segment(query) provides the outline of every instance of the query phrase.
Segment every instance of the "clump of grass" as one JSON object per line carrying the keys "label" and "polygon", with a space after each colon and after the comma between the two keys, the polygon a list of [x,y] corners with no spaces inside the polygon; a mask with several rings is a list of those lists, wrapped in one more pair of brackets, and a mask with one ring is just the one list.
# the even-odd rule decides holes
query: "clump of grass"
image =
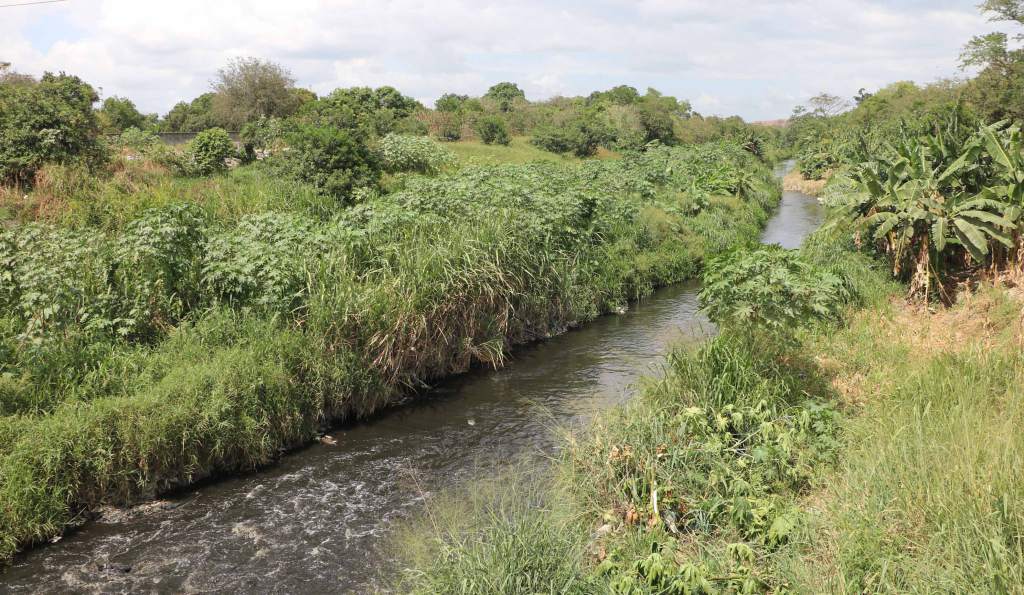
{"label": "clump of grass", "polygon": [[422,594],[458,594],[495,593],[531,595],[537,593],[594,593],[596,586],[584,563],[590,538],[587,528],[567,506],[572,500],[558,496],[560,490],[526,469],[517,469],[514,473],[475,483],[469,491],[450,493],[435,497],[428,503],[426,513],[414,524],[403,527],[393,539],[401,564],[407,569],[394,588],[399,592]]}

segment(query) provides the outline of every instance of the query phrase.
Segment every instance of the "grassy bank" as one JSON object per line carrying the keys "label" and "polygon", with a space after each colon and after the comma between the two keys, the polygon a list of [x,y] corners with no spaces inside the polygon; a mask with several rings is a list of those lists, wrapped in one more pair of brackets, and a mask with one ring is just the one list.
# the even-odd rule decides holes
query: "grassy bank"
{"label": "grassy bank", "polygon": [[663,377],[640,388],[631,403],[604,415],[589,429],[566,438],[564,454],[552,473],[522,487],[523,477],[470,488],[471,494],[444,497],[397,541],[405,568],[398,591],[424,593],[502,593],[933,592],[1013,592],[1023,579],[1020,461],[1024,450],[1019,434],[1023,377],[1021,292],[988,287],[949,310],[932,311],[905,303],[870,260],[819,242],[806,247],[802,258],[843,275],[852,300],[842,321],[813,323],[793,337],[728,330],[706,346],[669,353]]}
{"label": "grassy bank", "polygon": [[439,177],[403,176],[390,194],[369,197],[357,207],[325,207],[300,188],[260,205],[235,200],[265,172],[241,170],[210,181],[198,200],[169,200],[171,180],[146,185],[140,193],[112,193],[108,208],[81,207],[94,215],[57,217],[8,227],[0,237],[0,305],[0,557],[7,558],[20,547],[53,537],[103,503],[128,503],[207,476],[251,469],[272,461],[284,449],[308,442],[330,421],[365,415],[392,401],[398,394],[478,364],[499,366],[510,348],[584,322],[661,286],[694,275],[706,256],[754,239],[780,195],[769,170],[735,146],[716,145],[694,148],[660,149],[619,161],[468,167]]}

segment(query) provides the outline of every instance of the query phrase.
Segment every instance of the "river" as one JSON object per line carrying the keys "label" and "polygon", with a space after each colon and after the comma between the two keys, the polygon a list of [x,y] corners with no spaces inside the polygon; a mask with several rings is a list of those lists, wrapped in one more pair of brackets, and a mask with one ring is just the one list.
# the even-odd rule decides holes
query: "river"
{"label": "river", "polygon": [[[341,427],[331,434],[336,445],[319,444],[291,454],[264,471],[200,485],[156,504],[98,519],[56,543],[22,555],[0,579],[0,591],[19,593],[178,593],[310,593],[371,591],[389,566],[381,548],[392,524],[419,510],[428,494],[494,471],[495,467],[525,453],[550,453],[555,446],[552,427],[582,423],[596,412],[623,401],[638,378],[655,373],[671,343],[704,339],[715,329],[699,312],[696,281],[662,289],[621,315],[604,317],[576,330],[518,351],[502,370],[479,370],[444,382],[425,395],[385,411],[373,419]],[[821,222],[824,213],[816,199],[788,191],[764,232],[761,241],[795,249]]]}

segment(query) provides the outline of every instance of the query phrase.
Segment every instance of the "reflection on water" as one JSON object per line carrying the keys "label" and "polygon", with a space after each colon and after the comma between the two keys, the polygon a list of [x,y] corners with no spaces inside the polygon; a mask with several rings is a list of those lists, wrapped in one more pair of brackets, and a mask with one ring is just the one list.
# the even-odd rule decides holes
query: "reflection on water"
{"label": "reflection on water", "polygon": [[[0,578],[0,588],[18,592],[213,592],[282,593],[363,592],[372,584],[385,563],[376,548],[392,523],[415,511],[427,494],[460,481],[493,473],[496,466],[519,454],[552,452],[551,426],[577,423],[625,398],[631,385],[644,375],[654,373],[670,343],[701,339],[714,328],[698,311],[696,283],[667,287],[620,316],[604,317],[580,329],[519,351],[507,367],[497,371],[478,371],[450,380],[418,399],[368,421],[341,428],[333,434],[337,446],[317,445],[292,455],[266,471],[195,488],[172,501],[120,522],[95,522],[60,543],[28,554]],[[788,192],[761,239],[792,248],[821,223],[821,208],[812,198]]]}

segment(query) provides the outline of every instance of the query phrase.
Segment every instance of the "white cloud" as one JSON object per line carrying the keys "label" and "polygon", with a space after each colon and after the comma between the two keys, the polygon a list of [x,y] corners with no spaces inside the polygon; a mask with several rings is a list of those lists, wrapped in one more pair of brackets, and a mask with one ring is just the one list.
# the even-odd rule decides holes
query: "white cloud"
{"label": "white cloud", "polygon": [[218,67],[234,56],[256,56],[274,60],[291,69],[301,84],[323,94],[339,86],[392,84],[412,96],[429,100],[447,91],[478,94],[498,80],[517,80],[533,99],[558,94],[580,94],[622,83],[658,89],[693,101],[703,111],[760,119],[787,115],[793,104],[824,89],[845,96],[897,80],[911,79],[924,82],[955,75],[959,49],[971,36],[994,29],[975,9],[976,0],[903,0],[895,3],[854,0],[639,0],[583,0],[499,2],[493,0],[381,1],[329,0],[253,1],[179,0],[173,4],[128,0],[71,0],[65,4],[4,10],[0,37],[1,59],[11,61],[22,71],[64,70],[78,74],[109,94],[129,95],[145,110],[166,112],[175,102],[205,92]]}

